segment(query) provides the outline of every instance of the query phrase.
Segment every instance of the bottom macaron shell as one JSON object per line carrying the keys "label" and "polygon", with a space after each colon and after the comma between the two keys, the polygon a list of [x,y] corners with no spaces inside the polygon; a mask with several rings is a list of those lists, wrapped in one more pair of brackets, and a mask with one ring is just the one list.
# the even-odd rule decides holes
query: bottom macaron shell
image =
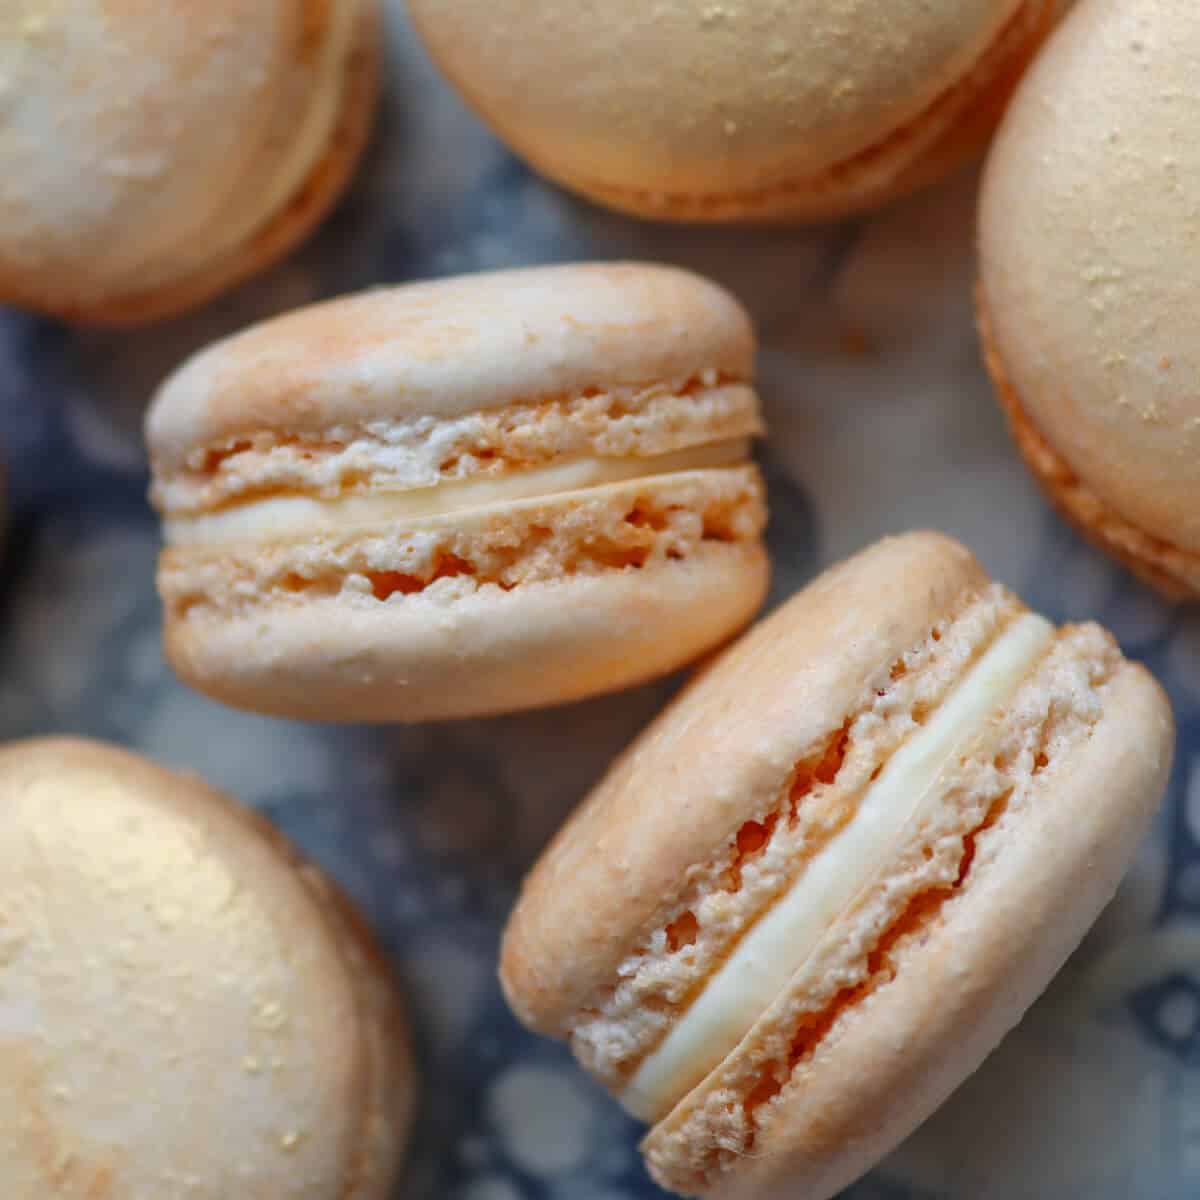
{"label": "bottom macaron shell", "polygon": [[[818,175],[736,192],[697,194],[646,191],[617,187],[594,180],[565,177],[526,148],[521,151],[545,173],[567,187],[635,216],[682,221],[821,221],[868,211],[917,191],[943,177],[981,151],[999,121],[1018,80],[1061,16],[1065,0],[1028,0],[966,77],[938,98],[932,106],[870,148]],[[508,139],[520,147],[518,135]]]}
{"label": "bottom macaron shell", "polygon": [[756,542],[701,547],[685,560],[503,589],[458,590],[449,579],[444,588],[377,601],[371,596],[329,596],[293,604],[283,601],[240,617],[198,616],[169,623],[165,633],[167,656],[181,677],[202,691],[236,706],[291,717],[371,721],[440,719],[550,705],[639,683],[672,671],[719,643],[754,616],[765,595],[769,570],[765,551]]}
{"label": "bottom macaron shell", "polygon": [[1104,550],[1170,599],[1186,599],[1200,596],[1200,557],[1155,536],[1128,521],[1108,505],[1102,497],[1077,476],[1065,459],[1051,446],[1033,422],[1009,374],[994,338],[987,302],[980,287],[977,296],[977,319],[986,363],[993,385],[1006,413],[1011,434],[1024,461],[1057,511],[1098,547]]}
{"label": "bottom macaron shell", "polygon": [[[1023,801],[999,805],[965,845],[964,868],[954,888],[927,911],[919,909],[878,957],[870,980],[839,999],[816,1026],[802,1028],[790,1047],[799,1053],[782,1088],[773,1081],[758,1094],[720,1096],[718,1084],[729,1063],[765,1033],[760,1024],[719,1069],[651,1130],[643,1146],[651,1172],[662,1185],[680,1192],[729,1200],[826,1200],[869,1168],[920,1124],[983,1060],[1041,991],[1115,890],[1132,845],[1147,823],[1170,772],[1170,711],[1164,696],[1144,670],[1125,664],[1108,684],[1103,713],[1088,734],[1052,757]],[[740,1107],[742,1132],[734,1139],[721,1132],[731,1112]]]}
{"label": "bottom macaron shell", "polygon": [[382,76],[379,47],[380,17],[376,4],[365,4],[361,28],[346,67],[346,79],[341,116],[328,149],[283,210],[249,240],[199,273],[142,293],[109,298],[102,304],[63,304],[57,300],[47,305],[41,295],[10,295],[5,302],[51,311],[59,318],[98,326],[119,327],[165,319],[200,305],[257,274],[288,254],[313,231],[340,199],[368,145]]}

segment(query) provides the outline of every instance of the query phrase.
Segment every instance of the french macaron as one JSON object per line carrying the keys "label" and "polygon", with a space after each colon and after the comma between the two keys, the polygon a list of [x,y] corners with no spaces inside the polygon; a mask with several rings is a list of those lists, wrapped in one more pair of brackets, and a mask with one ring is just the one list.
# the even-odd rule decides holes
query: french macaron
{"label": "french macaron", "polygon": [[269,265],[307,235],[341,194],[367,140],[379,81],[378,0],[166,0],[153,4],[115,4],[102,0],[18,0],[5,6],[0,66],[4,119],[0,140],[0,300],[78,322],[120,325],[148,321],[193,307]]}
{"label": "french macaron", "polygon": [[500,979],[515,1013],[531,1028],[569,1041],[578,1059],[651,1128],[642,1145],[650,1173],[671,1191],[729,1200],[825,1200],[868,1169],[920,1123],[982,1060],[1040,992],[1112,894],[1165,787],[1175,735],[1167,699],[1145,670],[1124,660],[1110,635],[1095,625],[1056,628],[990,579],[965,548],[938,534],[918,533],[884,541],[827,572],[705,668],[618,761],[532,869],[505,933]]}
{"label": "french macaron", "polygon": [[392,1193],[413,1105],[414,1080],[404,1020],[391,978],[365,926],[336,887],[262,820],[192,776],[178,775],[124,750],[91,741],[53,738],[10,743],[0,749],[0,979],[0,1192],[9,1200],[43,1200],[47,1197],[193,1197],[197,1200],[383,1200]]}
{"label": "french macaron", "polygon": [[764,490],[749,447],[762,425],[753,379],[754,337],[744,309],[719,287],[678,269],[636,264],[592,264],[498,272],[378,290],[308,308],[258,326],[198,354],[164,384],[147,415],[147,437],[166,543],[159,570],[167,656],[184,681],[232,705],[284,716],[332,720],[411,721],[495,713],[567,701],[648,680],[693,660],[736,632],[761,605],[767,582]]}
{"label": "french macaron", "polygon": [[981,199],[979,317],[989,367],[1021,455],[1056,508],[1089,537],[1169,597],[1200,599],[1200,370],[1195,315],[1200,283],[1200,8],[1186,0],[1081,0],[1026,78],[999,133],[986,171]]}
{"label": "french macaron", "polygon": [[618,0],[603,4],[560,5],[546,0],[408,0],[412,21],[435,61],[478,114],[537,171],[595,202],[639,216],[677,221],[777,221],[825,219],[871,208],[939,177],[983,145],[1018,75],[1054,22],[1061,0],[727,0],[719,2]]}

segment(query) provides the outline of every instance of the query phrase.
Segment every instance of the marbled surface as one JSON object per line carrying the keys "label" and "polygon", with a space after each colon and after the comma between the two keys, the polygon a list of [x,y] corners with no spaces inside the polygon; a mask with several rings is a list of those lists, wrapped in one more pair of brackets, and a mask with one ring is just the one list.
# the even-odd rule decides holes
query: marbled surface
{"label": "marbled surface", "polygon": [[138,429],[148,392],[185,353],[246,322],[316,298],[379,283],[549,260],[640,257],[673,261],[710,274],[737,292],[760,321],[762,386],[773,434],[764,456],[771,483],[777,600],[828,563],[886,532],[929,524],[962,536],[992,571],[1056,619],[1099,617],[1163,679],[1176,706],[1182,741],[1170,796],[1121,893],[1046,996],[977,1075],[902,1149],[848,1195],[857,1200],[1061,1198],[1183,1200],[1200,1195],[1200,616],[1171,609],[1086,547],[1051,515],[1013,454],[978,358],[970,308],[973,174],[867,221],[820,230],[755,232],[653,227],[603,213],[542,184],[489,137],[439,82],[393,12],[391,85],[374,150],[356,188],[315,242],[265,278],[192,317],[127,335],[74,332],[21,314],[0,314],[0,424],[12,505],[0,654],[0,736],[68,731],[110,738],[206,776],[266,811],[342,882],[368,911],[410,994],[426,1089],[410,1167],[399,1194],[410,1200],[627,1200],[659,1195],[637,1164],[635,1126],[574,1068],[565,1050],[524,1034],[506,1013],[493,974],[498,934],[523,870],[572,806],[678,681],[552,712],[423,728],[322,728],[256,718],[221,708],[176,684],[161,659],[153,570],[157,544]]}

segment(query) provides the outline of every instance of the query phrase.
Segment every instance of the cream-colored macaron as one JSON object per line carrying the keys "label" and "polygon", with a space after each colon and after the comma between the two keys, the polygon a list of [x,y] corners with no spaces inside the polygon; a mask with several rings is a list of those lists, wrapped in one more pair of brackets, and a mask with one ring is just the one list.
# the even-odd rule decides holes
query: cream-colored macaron
{"label": "cream-colored macaron", "polygon": [[716,659],[627,751],[532,869],[505,935],[500,978],[517,1016],[537,1030],[569,1040],[577,1057],[652,1127],[642,1146],[650,1171],[661,1184],[684,1194],[750,1200],[827,1200],[911,1132],[983,1059],[1046,984],[1112,894],[1167,783],[1174,729],[1167,699],[1145,670],[1124,660],[1112,638],[1094,624],[1057,629],[988,578],[966,549],[937,534],[913,534],[884,541],[831,570]]}
{"label": "cream-colored macaron", "polygon": [[176,774],[114,747],[72,738],[9,743],[0,753],[0,1040],[0,1193],[8,1200],[44,1200],[48,1197],[186,1197],[198,1200],[382,1200],[391,1193],[410,1121],[414,1084],[406,1031],[391,977],[362,921],[336,887],[263,821],[195,778]]}
{"label": "cream-colored macaron", "polygon": [[378,0],[166,0],[153,4],[115,4],[94,0],[17,0],[4,6],[0,44],[0,302],[22,305],[74,320],[99,323],[133,323],[167,315],[198,304],[278,258],[309,232],[339,196],[365,144],[378,86]]}
{"label": "cream-colored macaron", "polygon": [[619,0],[601,4],[558,5],[541,0],[408,0],[412,20],[434,58],[478,113],[538,171],[597,202],[645,217],[702,221],[821,219],[871,207],[940,176],[980,145],[993,126],[1013,83],[1053,22],[1060,0],[725,0],[719,2]]}
{"label": "cream-colored macaron", "polygon": [[670,671],[712,648],[751,618],[763,599],[767,577],[763,483],[748,454],[762,421],[752,381],[754,341],[748,317],[728,293],[686,271],[643,265],[586,265],[512,271],[380,290],[312,307],[259,326],[197,355],[163,386],[148,415],[147,434],[167,543],[159,571],[168,657],[183,680],[231,704],[276,714],[331,720],[417,720],[498,712],[565,701],[639,682]]}
{"label": "cream-colored macaron", "polygon": [[1200,598],[1200,360],[1196,352],[1196,309],[1200,286],[1200,8],[1186,0],[1163,0],[1149,5],[1123,0],[1083,0],[1047,47],[1013,102],[990,159],[982,192],[980,315],[988,362],[1020,450],[1055,506],[1089,536],[1168,595]]}

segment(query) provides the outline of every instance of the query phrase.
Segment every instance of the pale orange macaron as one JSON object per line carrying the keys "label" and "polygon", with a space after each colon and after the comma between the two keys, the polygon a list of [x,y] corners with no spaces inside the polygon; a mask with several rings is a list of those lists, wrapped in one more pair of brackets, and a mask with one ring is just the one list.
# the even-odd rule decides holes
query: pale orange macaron
{"label": "pale orange macaron", "polygon": [[408,721],[502,712],[572,700],[648,680],[685,664],[735,633],[760,607],[767,583],[764,490],[749,447],[763,426],[753,381],[754,337],[747,314],[727,292],[696,276],[672,268],[627,264],[568,266],[495,273],[379,290],[311,307],[263,324],[198,354],[161,388],[145,427],[166,541],[159,571],[168,658],[184,681],[233,705],[280,715],[332,720]]}
{"label": "pale orange macaron", "polygon": [[392,977],[364,923],[338,889],[267,823],[192,776],[179,775],[113,746],[73,738],[12,742],[0,750],[0,870],[6,883],[0,906],[0,1193],[8,1200],[43,1200],[47,1197],[193,1197],[197,1200],[383,1200],[394,1193],[416,1092],[407,1028]]}
{"label": "pale orange macaron", "polygon": [[1015,81],[1056,18],[1062,0],[726,0],[722,2],[617,0],[599,4],[558,4],[543,0],[408,0],[412,21],[434,59],[479,115],[537,171],[592,200],[643,217],[689,221],[816,220],[871,208],[939,177],[983,145]]}
{"label": "pale orange macaron", "polygon": [[1110,898],[1166,786],[1175,735],[1167,698],[1145,670],[1124,660],[1112,637],[1094,624],[1056,628],[987,576],[965,548],[938,534],[920,533],[883,541],[823,575],[706,667],[621,758],[532,868],[504,937],[500,980],[516,1014],[532,1028],[569,1041],[577,1058],[650,1127],[642,1147],[651,1175],[671,1191],[726,1200],[827,1200],[893,1148],[978,1066],[1046,984]]}
{"label": "pale orange macaron", "polygon": [[1197,352],[1196,311],[1200,285],[1200,89],[1200,7],[1186,0],[1161,0],[1149,5],[1123,0],[1083,0],[1053,38],[1018,93],[990,157],[981,198],[979,315],[989,366],[1021,453],[1055,506],[1090,538],[1170,597],[1200,599],[1200,356]]}
{"label": "pale orange macaron", "polygon": [[127,324],[163,317],[197,305],[270,264],[306,236],[339,197],[367,141],[379,80],[379,0],[162,0],[153,4],[115,4],[94,0],[21,1],[5,7],[0,73],[4,83],[4,129],[0,144],[0,300],[86,323]]}

